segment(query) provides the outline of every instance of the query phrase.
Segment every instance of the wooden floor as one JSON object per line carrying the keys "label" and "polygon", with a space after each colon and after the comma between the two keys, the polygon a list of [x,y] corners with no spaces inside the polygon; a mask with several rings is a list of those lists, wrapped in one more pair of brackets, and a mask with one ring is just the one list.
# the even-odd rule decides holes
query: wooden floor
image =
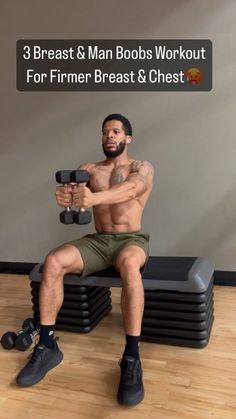
{"label": "wooden floor", "polygon": [[[58,367],[48,373],[44,380],[34,386],[24,389],[15,386],[15,376],[23,366],[30,351],[22,353],[15,350],[9,351],[0,348],[0,418],[35,419],[59,418],[68,419],[77,418],[142,419],[215,418],[219,419],[236,418],[236,288],[217,286],[215,290],[215,318],[211,338],[207,347],[203,349],[185,348],[141,342],[141,356],[144,373],[145,397],[144,401],[136,407],[129,408],[117,405],[116,394],[119,378],[118,361],[123,350],[124,340],[119,302],[120,289],[112,288],[113,310],[90,334],[80,334],[58,331],[59,344],[64,354],[64,360]],[[32,315],[29,284],[27,276],[0,275],[0,336],[6,331],[19,329],[23,319]]]}

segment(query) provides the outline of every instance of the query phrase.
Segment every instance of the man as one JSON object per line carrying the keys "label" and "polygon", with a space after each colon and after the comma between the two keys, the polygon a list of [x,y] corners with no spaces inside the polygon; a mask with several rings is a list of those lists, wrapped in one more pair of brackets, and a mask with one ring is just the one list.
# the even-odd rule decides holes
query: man
{"label": "man", "polygon": [[50,252],[45,259],[44,270],[40,290],[39,300],[40,308],[40,341],[35,347],[30,360],[18,375],[16,380],[19,386],[28,386],[40,381],[49,370],[59,364],[63,357],[54,337],[54,331],[57,314],[63,302],[63,276],[68,273],[77,273],[82,277],[112,265],[119,271],[122,281],[121,306],[126,337],[126,346],[120,363],[121,377],[117,397],[120,404],[134,405],[140,402],[144,396],[141,362],[139,356],[139,345],[144,304],[144,293],[140,269],[145,263],[148,257],[149,234],[140,233],[142,214],[152,188],[154,169],[148,161],[139,161],[129,158],[127,150],[129,144],[132,140],[132,128],[128,119],[119,114],[112,114],[105,118],[102,127],[102,144],[106,159],[102,162],[81,164],[80,168],[88,171],[90,175],[89,185],[85,186],[80,185],[58,186],[56,190],[56,197],[58,205],[65,207],[72,205],[83,208],[93,208],[94,221],[97,233],[87,235],[79,239],[64,244]]}

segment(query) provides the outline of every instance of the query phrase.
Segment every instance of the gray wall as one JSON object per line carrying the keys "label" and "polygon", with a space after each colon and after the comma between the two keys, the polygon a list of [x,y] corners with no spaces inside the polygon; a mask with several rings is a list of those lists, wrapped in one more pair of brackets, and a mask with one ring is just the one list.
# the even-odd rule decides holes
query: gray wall
{"label": "gray wall", "polygon": [[[65,241],[92,231],[93,227],[62,226],[58,221],[59,207],[55,205],[54,190],[54,172],[62,168],[75,168],[80,162],[92,161],[103,158],[100,134],[101,122],[106,115],[112,112],[121,112],[129,117],[134,127],[134,141],[130,147],[130,154],[135,158],[151,160],[156,170],[156,180],[153,192],[143,218],[143,229],[151,232],[151,255],[198,255],[210,258],[217,269],[236,270],[235,250],[236,246],[236,165],[235,124],[236,74],[235,27],[236,1],[205,0],[121,1],[108,0],[64,1],[55,0],[38,2],[30,0],[2,1],[0,3],[0,27],[1,75],[0,82],[1,104],[0,166],[1,174],[1,218],[0,261],[40,262],[50,249]],[[213,40],[214,55],[213,66],[213,91],[196,93],[167,92],[141,93],[137,92],[33,93],[17,92],[15,85],[15,47],[16,39],[71,38],[77,39],[122,38],[154,39],[173,38],[204,38]]]}

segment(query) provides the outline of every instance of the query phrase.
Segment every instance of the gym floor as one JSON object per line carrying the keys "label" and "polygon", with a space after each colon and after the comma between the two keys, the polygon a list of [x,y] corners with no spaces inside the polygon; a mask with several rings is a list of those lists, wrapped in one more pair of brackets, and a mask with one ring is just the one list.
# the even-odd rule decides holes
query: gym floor
{"label": "gym floor", "polygon": [[[136,407],[129,408],[118,405],[116,401],[116,395],[119,379],[119,371],[118,362],[124,348],[124,338],[120,308],[120,289],[112,288],[113,309],[90,334],[81,334],[59,331],[55,335],[60,337],[59,345],[64,354],[64,361],[49,373],[40,383],[28,388],[20,388],[15,385],[14,379],[18,372],[24,365],[31,350],[23,353],[15,350],[7,351],[0,347],[0,418],[35,419],[59,418],[68,419],[99,418],[139,419],[143,418],[156,419],[205,419],[209,418],[220,419],[236,418],[235,390],[236,386],[236,288],[215,286],[214,291],[214,312],[215,318],[210,340],[208,346],[202,349],[185,348],[141,342],[141,356],[144,373],[145,397],[144,401]],[[27,276],[1,274],[0,279],[0,335],[9,330],[19,330],[23,319],[32,316],[29,280]]]}

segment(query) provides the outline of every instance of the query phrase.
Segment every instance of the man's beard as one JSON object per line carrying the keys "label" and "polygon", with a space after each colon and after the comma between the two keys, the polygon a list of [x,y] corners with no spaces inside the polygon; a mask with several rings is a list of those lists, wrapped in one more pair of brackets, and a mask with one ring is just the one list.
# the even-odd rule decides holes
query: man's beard
{"label": "man's beard", "polygon": [[110,150],[112,149],[106,149],[103,144],[103,150],[105,155],[110,158],[114,158],[118,156],[123,153],[124,150],[126,145],[126,140],[122,140],[117,146],[116,149]]}

